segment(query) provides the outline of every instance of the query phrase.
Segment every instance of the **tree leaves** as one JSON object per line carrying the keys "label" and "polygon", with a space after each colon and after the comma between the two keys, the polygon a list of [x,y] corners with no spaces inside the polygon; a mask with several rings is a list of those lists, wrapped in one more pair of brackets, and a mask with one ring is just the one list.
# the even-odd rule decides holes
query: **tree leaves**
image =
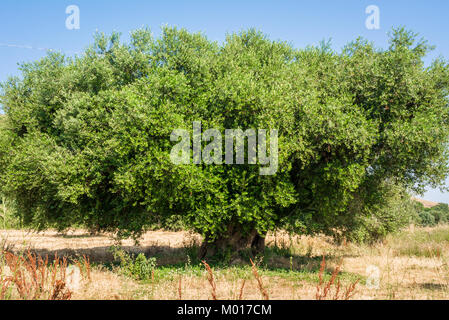
{"label": "tree leaves", "polygon": [[[276,227],[288,227],[305,232],[344,230],[360,215],[374,216],[383,212],[377,204],[387,198],[371,197],[393,182],[402,188],[420,190],[425,185],[439,186],[447,176],[449,124],[448,108],[449,66],[442,58],[425,69],[422,59],[431,48],[424,40],[416,41],[416,35],[403,29],[393,30],[389,49],[376,49],[372,43],[359,39],[345,47],[341,53],[331,51],[329,44],[297,50],[285,42],[273,41],[255,29],[228,36],[223,44],[209,41],[203,34],[193,34],[183,29],[164,27],[160,38],[155,40],[148,29],[133,31],[129,44],[121,43],[119,35],[96,34],[94,44],[74,60],[52,53],[39,61],[22,65],[22,77],[4,82],[1,98],[6,114],[7,125],[1,127],[0,164],[1,191],[13,199],[28,223],[43,228],[49,226],[63,228],[75,223],[102,230],[119,230],[121,236],[137,236],[155,220],[169,221],[174,216],[181,216],[186,225],[212,239],[225,231],[230,224],[241,223],[246,231],[257,229],[261,234]],[[204,130],[214,128],[223,133],[225,129],[277,129],[279,133],[279,170],[275,176],[259,176],[259,165],[176,165],[170,162],[171,141],[169,136],[174,129],[191,129],[193,121],[201,121]],[[360,204],[360,212],[354,212],[354,200]]]}

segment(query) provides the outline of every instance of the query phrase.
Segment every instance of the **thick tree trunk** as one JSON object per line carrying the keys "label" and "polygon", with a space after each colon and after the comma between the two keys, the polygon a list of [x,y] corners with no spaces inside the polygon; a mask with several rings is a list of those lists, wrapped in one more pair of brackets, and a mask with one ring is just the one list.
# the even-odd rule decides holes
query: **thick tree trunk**
{"label": "thick tree trunk", "polygon": [[240,252],[250,249],[252,254],[255,255],[264,251],[265,247],[265,235],[261,235],[255,230],[248,232],[244,232],[242,226],[232,225],[228,227],[227,232],[218,238],[211,242],[210,237],[206,237],[203,242],[199,252],[199,258],[202,259],[230,252],[233,256],[238,254]]}

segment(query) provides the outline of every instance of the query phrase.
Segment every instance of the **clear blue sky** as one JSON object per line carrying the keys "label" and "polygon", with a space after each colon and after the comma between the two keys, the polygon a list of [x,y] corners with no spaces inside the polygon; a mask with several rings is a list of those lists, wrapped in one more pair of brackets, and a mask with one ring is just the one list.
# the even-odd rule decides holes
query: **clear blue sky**
{"label": "clear blue sky", "polygon": [[[290,41],[295,47],[301,47],[331,38],[334,48],[338,50],[348,42],[359,36],[374,41],[377,46],[384,48],[387,44],[387,33],[393,26],[404,26],[419,33],[438,48],[427,58],[427,62],[440,55],[449,59],[449,1],[445,0],[410,1],[406,0],[310,0],[306,1],[226,0],[153,1],[149,0],[39,0],[0,0],[0,82],[6,80],[9,75],[17,75],[17,63],[39,59],[47,53],[42,48],[54,49],[72,55],[83,50],[92,40],[92,36],[96,30],[108,33],[115,31],[122,32],[125,41],[130,30],[145,26],[150,27],[156,36],[160,33],[160,26],[166,24],[184,27],[192,31],[202,31],[212,40],[222,41],[227,33],[254,27],[261,30],[272,38]],[[368,30],[365,26],[366,15],[365,8],[370,5],[377,5],[380,10],[380,30]],[[65,8],[70,5],[77,5],[80,10],[80,30],[68,30],[65,23],[67,16]],[[449,194],[431,190],[424,197],[429,200],[449,203]]]}

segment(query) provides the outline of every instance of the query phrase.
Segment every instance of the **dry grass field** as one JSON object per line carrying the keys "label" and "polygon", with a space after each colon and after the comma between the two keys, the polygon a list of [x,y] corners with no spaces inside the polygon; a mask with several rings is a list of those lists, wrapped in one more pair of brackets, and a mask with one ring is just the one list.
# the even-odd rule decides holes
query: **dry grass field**
{"label": "dry grass field", "polygon": [[[410,228],[398,234],[389,236],[384,242],[369,246],[349,243],[337,245],[325,237],[291,237],[284,233],[270,234],[267,240],[268,247],[264,256],[256,257],[252,266],[249,258],[229,259],[226,263],[208,262],[212,268],[208,271],[204,264],[194,257],[201,238],[197,235],[181,232],[154,231],[146,233],[137,246],[131,239],[120,243],[121,249],[133,253],[143,252],[147,257],[156,257],[156,266],[151,271],[151,277],[142,281],[123,273],[119,264],[115,263],[110,247],[118,244],[106,235],[92,236],[78,229],[63,235],[53,232],[34,233],[10,230],[0,231],[0,245],[17,255],[29,250],[43,257],[47,256],[69,257],[63,268],[70,267],[62,276],[66,278],[66,290],[70,289],[70,299],[335,299],[449,299],[449,226],[441,226],[433,228]],[[0,280],[6,280],[11,272],[2,259]],[[11,280],[11,290],[3,296],[10,299],[20,298]],[[80,266],[81,274],[74,276],[71,264]],[[80,262],[83,256],[90,260],[85,269]]]}

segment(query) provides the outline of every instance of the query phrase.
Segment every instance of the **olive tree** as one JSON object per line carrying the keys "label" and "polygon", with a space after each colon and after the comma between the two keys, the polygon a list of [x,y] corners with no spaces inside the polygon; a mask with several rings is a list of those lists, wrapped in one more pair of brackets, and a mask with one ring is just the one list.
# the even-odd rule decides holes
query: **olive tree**
{"label": "olive tree", "polygon": [[[427,68],[422,60],[431,48],[414,34],[403,29],[393,30],[389,48],[379,49],[361,38],[347,45],[342,52],[335,52],[326,44],[299,50],[284,42],[271,40],[254,30],[228,35],[222,44],[210,41],[203,35],[166,27],[156,40],[148,30],[138,30],[132,33],[129,43],[122,43],[118,34],[95,36],[95,42],[82,55],[72,58],[50,52],[44,59],[21,65],[22,75],[3,83],[1,99],[7,118],[0,148],[1,192],[14,202],[24,223],[41,229],[51,227],[62,229],[78,224],[104,231],[115,231],[120,237],[138,236],[154,221],[181,217],[187,227],[205,236],[201,256],[225,250],[263,249],[266,232],[281,227],[304,233],[345,231],[354,219],[372,215],[389,194],[382,189],[392,184],[407,190],[422,191],[425,185],[441,186],[448,174],[447,162],[449,66],[440,58]],[[227,129],[278,130],[277,171],[272,175],[260,175],[263,163],[247,161],[243,164],[173,163],[170,156],[176,142],[171,139],[175,129],[189,130],[192,139],[194,122],[201,122],[201,130],[214,129],[224,135]],[[268,135],[267,146],[275,138]]]}

